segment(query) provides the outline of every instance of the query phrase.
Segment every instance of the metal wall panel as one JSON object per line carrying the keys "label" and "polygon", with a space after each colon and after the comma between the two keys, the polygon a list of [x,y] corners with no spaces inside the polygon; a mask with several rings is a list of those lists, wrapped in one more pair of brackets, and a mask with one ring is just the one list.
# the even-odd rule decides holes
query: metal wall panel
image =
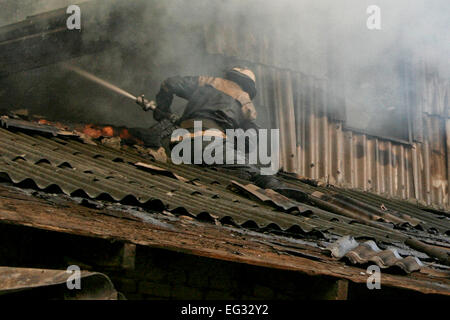
{"label": "metal wall panel", "polygon": [[[449,178],[447,149],[450,124],[444,117],[421,112],[423,106],[417,109],[422,115],[414,117],[421,119],[423,131],[423,142],[406,143],[392,139],[377,137],[347,129],[343,122],[330,119],[329,115],[331,110],[327,110],[328,103],[327,98],[327,82],[298,73],[260,65],[256,69],[259,80],[259,92],[264,93],[259,96],[257,103],[265,106],[272,113],[267,116],[274,119],[271,126],[280,128],[281,140],[281,156],[280,167],[289,172],[293,172],[305,177],[322,180],[336,185],[370,191],[375,193],[413,201],[446,209],[449,207],[448,194],[448,184]],[[436,99],[440,97],[440,90],[436,90]],[[434,111],[444,112],[443,108]]]}

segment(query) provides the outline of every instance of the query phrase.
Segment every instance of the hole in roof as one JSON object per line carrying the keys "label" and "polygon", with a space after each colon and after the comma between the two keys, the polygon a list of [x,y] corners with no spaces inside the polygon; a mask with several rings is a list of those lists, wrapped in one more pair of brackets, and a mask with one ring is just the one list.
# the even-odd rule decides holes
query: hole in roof
{"label": "hole in roof", "polygon": [[109,180],[114,178],[114,176],[109,176],[105,177],[105,179]]}
{"label": "hole in roof", "polygon": [[49,164],[49,165],[51,164],[49,160],[47,159],[42,159],[38,160],[35,164],[37,165],[44,164]]}
{"label": "hole in roof", "polygon": [[97,154],[92,157],[95,159],[104,158],[104,156],[100,154]]}
{"label": "hole in roof", "polygon": [[220,182],[216,181],[213,181],[209,184],[214,185],[220,185]]}
{"label": "hole in roof", "polygon": [[60,168],[74,169],[73,168],[70,164],[71,163],[65,162],[64,162],[59,165],[57,166]]}
{"label": "hole in roof", "polygon": [[95,178],[91,180],[94,182],[96,182],[101,181],[99,179]]}
{"label": "hole in roof", "polygon": [[212,199],[219,199],[220,198],[219,195],[216,194],[212,196]]}
{"label": "hole in roof", "polygon": [[239,203],[241,202],[237,199],[234,199],[233,202],[235,203]]}
{"label": "hole in roof", "polygon": [[94,172],[90,170],[86,170],[82,172],[85,172],[83,173],[90,174],[94,174]]}
{"label": "hole in roof", "polygon": [[83,154],[81,152],[77,151],[72,153],[74,154],[72,155],[78,155]]}
{"label": "hole in roof", "polygon": [[329,220],[331,222],[339,222],[340,220],[338,218],[334,217]]}
{"label": "hole in roof", "polygon": [[119,157],[117,158],[115,158],[111,161],[116,162],[122,162],[123,163],[124,161],[125,160]]}
{"label": "hole in roof", "polygon": [[202,195],[202,193],[198,191],[195,191],[190,194],[192,195]]}

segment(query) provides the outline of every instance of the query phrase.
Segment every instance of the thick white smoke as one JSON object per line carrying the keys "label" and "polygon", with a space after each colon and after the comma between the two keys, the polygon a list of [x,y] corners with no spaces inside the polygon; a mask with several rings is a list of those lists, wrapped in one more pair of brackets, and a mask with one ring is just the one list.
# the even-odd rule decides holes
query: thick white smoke
{"label": "thick white smoke", "polygon": [[[241,24],[248,30],[276,39],[282,46],[273,50],[277,56],[274,60],[280,62],[281,67],[295,64],[301,72],[321,78],[330,77],[330,64],[338,74],[348,106],[348,119],[350,124],[373,125],[379,114],[384,114],[388,117],[402,117],[401,66],[405,63],[414,67],[414,63],[422,59],[444,79],[450,79],[449,56],[450,4],[448,0],[343,0],[339,1],[319,0],[235,0],[225,1],[203,0],[141,0],[146,6],[139,17],[130,17],[132,24],[123,22],[116,37],[123,48],[85,57],[75,61],[136,95],[142,93],[152,96],[158,90],[159,84],[165,77],[177,74],[219,73],[216,61],[205,56],[204,46],[197,34],[200,29],[217,24]],[[32,98],[42,100],[44,95],[59,95],[59,99],[48,99],[53,105],[39,111],[58,113],[62,109],[67,117],[91,117],[93,121],[113,122],[128,125],[149,125],[152,117],[145,118],[130,105],[124,114],[124,101],[104,93],[79,79],[68,79],[61,81],[57,72],[50,67],[36,73],[34,82],[23,75],[16,75],[9,81],[19,93],[33,92]],[[15,22],[33,14],[43,12],[83,1],[61,0],[1,0],[0,25]],[[366,10],[369,5],[377,5],[381,10],[381,30],[367,30],[366,23],[368,16]],[[98,15],[108,15],[126,1],[98,1],[102,5]],[[52,90],[43,89],[42,79],[46,79]],[[252,46],[252,35],[245,35],[250,43],[241,45]],[[69,97],[71,93],[78,98]]]}

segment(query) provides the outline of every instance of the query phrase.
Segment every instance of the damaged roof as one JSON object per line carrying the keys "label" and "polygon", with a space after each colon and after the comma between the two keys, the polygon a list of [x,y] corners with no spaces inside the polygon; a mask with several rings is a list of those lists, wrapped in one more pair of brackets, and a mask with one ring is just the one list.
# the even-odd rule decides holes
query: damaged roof
{"label": "damaged roof", "polygon": [[[357,223],[351,218],[336,214],[305,204],[290,213],[274,209],[271,205],[263,202],[255,202],[247,197],[229,190],[233,180],[245,185],[250,183],[233,176],[230,179],[230,172],[210,168],[154,162],[133,152],[125,152],[100,145],[96,146],[85,144],[76,140],[38,134],[31,134],[0,129],[0,174],[15,184],[31,184],[41,190],[56,190],[72,196],[80,196],[92,199],[102,199],[131,204],[137,204],[156,211],[166,210],[176,214],[184,214],[209,220],[217,219],[232,224],[256,228],[266,228],[304,234],[315,232],[333,234],[337,236],[350,235],[357,237],[369,237],[383,241],[401,241],[395,234]],[[380,220],[403,225],[407,222],[411,224],[410,232],[426,235],[421,230],[439,231],[435,235],[426,233],[430,238],[442,239],[442,233],[448,232],[450,224],[448,216],[435,214],[421,210],[408,203],[382,198],[371,194],[334,188],[314,187],[296,180],[286,180],[307,192],[334,192],[361,202],[367,206],[383,205],[389,208]]]}
{"label": "damaged roof", "polygon": [[339,209],[343,212],[351,212],[363,215],[375,223],[371,225],[362,224],[351,216],[334,213],[308,203],[300,203],[272,194],[270,190],[262,190],[235,176],[229,170],[158,162],[130,147],[117,150],[100,144],[94,145],[83,143],[73,135],[45,130],[24,126],[11,125],[8,129],[0,128],[0,177],[20,187],[30,187],[52,193],[62,193],[71,197],[78,197],[88,200],[97,200],[141,207],[144,211],[186,216],[221,225],[228,225],[319,241],[333,241],[343,236],[352,236],[357,239],[374,240],[380,245],[393,246],[404,256],[410,255],[431,261],[427,255],[411,249],[404,242],[410,234],[426,243],[448,250],[450,246],[448,234],[450,224],[448,214],[434,211],[430,212],[411,203],[399,200],[385,198],[365,192],[343,189],[331,186],[321,186],[314,182],[302,180],[287,174],[281,175],[285,182],[295,186],[311,196]]}
{"label": "damaged roof", "polygon": [[328,246],[326,250],[329,250],[332,256],[341,259],[348,259],[351,264],[360,264],[365,265],[372,262],[378,265],[379,267],[384,269],[389,268],[399,268],[408,273],[418,270],[423,266],[422,262],[416,257],[410,256],[403,258],[394,247],[384,250],[380,249],[372,239],[363,243],[359,243],[352,236],[345,236]]}
{"label": "damaged roof", "polygon": [[150,161],[132,153],[127,153],[102,146],[94,146],[70,139],[64,140],[58,137],[46,137],[39,135],[30,135],[20,132],[15,133],[0,128],[0,172],[5,178],[18,185],[31,185],[41,190],[58,191],[71,196],[79,196],[92,199],[100,199],[144,206],[149,209],[156,211],[166,210],[172,213],[188,215],[202,219],[226,221],[230,224],[262,229],[266,228],[277,229],[291,233],[306,234],[314,232],[334,234],[340,236],[350,234],[357,237],[365,236],[384,241],[401,241],[394,233],[390,234],[380,230],[354,223],[348,218],[305,205],[304,210],[314,214],[299,215],[279,211],[263,203],[258,203],[236,193],[230,192],[227,188],[231,181],[228,174],[210,169],[193,166],[179,166],[157,163],[158,167],[175,172],[181,179],[171,178],[157,170],[143,170],[134,164]]}
{"label": "damaged roof", "polygon": [[[181,216],[174,217],[165,213],[149,214],[137,207],[105,202],[105,207],[93,207],[89,204],[80,205],[76,203],[81,199],[4,185],[0,185],[0,202],[2,206],[0,217],[0,227],[12,225],[91,238],[98,238],[121,243],[163,249],[193,255],[263,267],[298,272],[312,276],[322,276],[349,280],[355,283],[365,284],[368,278],[363,269],[347,265],[328,255],[320,247],[320,242],[316,243],[311,239],[297,239],[265,233],[251,231],[247,229],[230,227],[201,222]],[[383,272],[383,285],[417,291],[428,294],[450,295],[450,281],[447,271],[440,271],[427,266],[408,275],[402,275]]]}

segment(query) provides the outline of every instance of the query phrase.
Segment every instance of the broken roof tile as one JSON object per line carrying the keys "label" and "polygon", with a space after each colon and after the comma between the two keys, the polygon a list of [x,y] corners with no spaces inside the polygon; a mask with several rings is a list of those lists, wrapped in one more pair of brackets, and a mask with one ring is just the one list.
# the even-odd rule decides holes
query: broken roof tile
{"label": "broken roof tile", "polygon": [[374,263],[383,269],[398,267],[406,273],[410,273],[414,271],[421,270],[419,269],[425,265],[416,257],[412,256],[402,257],[395,248],[389,248],[385,250],[381,250],[374,241],[370,240],[363,243],[358,243],[352,236],[345,236],[330,245],[327,249],[333,256],[339,259],[346,259],[352,264],[359,264],[366,265],[364,264]]}

